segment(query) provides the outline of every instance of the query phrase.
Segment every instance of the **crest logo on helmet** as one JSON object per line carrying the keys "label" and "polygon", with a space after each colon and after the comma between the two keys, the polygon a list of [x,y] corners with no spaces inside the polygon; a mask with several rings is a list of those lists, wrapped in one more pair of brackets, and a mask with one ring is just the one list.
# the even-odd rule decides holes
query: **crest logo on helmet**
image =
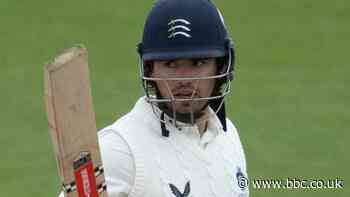
{"label": "crest logo on helmet", "polygon": [[177,36],[183,36],[189,38],[193,37],[190,34],[191,30],[189,26],[192,24],[188,21],[184,19],[172,19],[168,24],[169,28],[168,31],[169,35],[168,38],[174,38]]}

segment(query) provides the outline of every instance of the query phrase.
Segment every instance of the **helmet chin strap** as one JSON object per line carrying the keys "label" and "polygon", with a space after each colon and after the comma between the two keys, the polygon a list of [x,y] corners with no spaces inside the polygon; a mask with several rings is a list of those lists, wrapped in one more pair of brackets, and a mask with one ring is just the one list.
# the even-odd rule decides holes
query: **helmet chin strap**
{"label": "helmet chin strap", "polygon": [[221,99],[216,99],[210,102],[209,104],[211,108],[215,111],[217,111],[216,116],[217,114],[218,119],[219,119],[223,129],[226,133],[227,129],[226,116],[225,108],[225,104],[223,98],[219,98]]}

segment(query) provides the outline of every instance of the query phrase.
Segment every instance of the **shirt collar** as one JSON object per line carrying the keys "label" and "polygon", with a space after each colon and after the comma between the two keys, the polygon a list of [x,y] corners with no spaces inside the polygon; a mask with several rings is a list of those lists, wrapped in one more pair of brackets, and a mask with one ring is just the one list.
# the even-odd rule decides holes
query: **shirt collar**
{"label": "shirt collar", "polygon": [[[208,123],[207,128],[205,132],[202,137],[205,136],[216,136],[221,132],[223,132],[223,129],[221,123],[216,114],[208,105]],[[161,121],[161,115],[162,111],[156,106],[148,102],[145,96],[143,96],[136,102],[135,107],[136,108],[140,108],[145,112],[151,116],[153,116],[157,121]],[[177,130],[181,132],[188,132],[197,130],[198,133],[198,129],[196,125],[192,125],[178,121],[176,126],[174,126],[174,120],[166,114],[164,114],[164,119],[166,127],[170,129],[171,131],[173,130]],[[206,133],[209,132],[210,134]]]}

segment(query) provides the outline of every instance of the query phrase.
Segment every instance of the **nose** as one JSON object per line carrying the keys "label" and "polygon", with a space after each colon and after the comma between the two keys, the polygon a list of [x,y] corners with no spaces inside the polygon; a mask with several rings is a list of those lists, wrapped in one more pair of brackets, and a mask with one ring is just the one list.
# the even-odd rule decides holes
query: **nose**
{"label": "nose", "polygon": [[[191,60],[176,60],[174,63],[176,67],[175,71],[176,75],[176,77],[183,78],[189,78],[194,77],[196,76],[196,72],[194,67],[193,66],[193,61]],[[175,83],[180,87],[188,87],[186,88],[192,87],[194,86],[195,80],[177,80]]]}

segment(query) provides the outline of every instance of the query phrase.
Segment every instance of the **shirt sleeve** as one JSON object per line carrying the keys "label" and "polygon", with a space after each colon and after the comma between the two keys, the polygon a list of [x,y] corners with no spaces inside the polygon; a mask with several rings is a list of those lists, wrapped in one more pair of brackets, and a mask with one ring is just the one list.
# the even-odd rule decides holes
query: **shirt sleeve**
{"label": "shirt sleeve", "polygon": [[240,163],[242,166],[244,171],[248,171],[246,169],[246,160],[244,151],[240,138],[239,133],[237,129],[233,123],[228,119],[226,119],[228,128],[229,128],[228,131],[232,132],[233,137],[233,141],[234,145],[238,151],[239,153],[240,159]]}
{"label": "shirt sleeve", "polygon": [[[101,155],[105,173],[104,173],[107,186],[107,191],[109,196],[118,197],[127,197],[131,190],[134,183],[135,171],[134,160],[130,149],[126,141],[116,132],[112,130],[106,130],[99,131],[99,143]],[[59,195],[59,197],[64,197],[64,193],[62,191]]]}
{"label": "shirt sleeve", "polygon": [[105,171],[105,177],[109,196],[122,197],[127,197],[131,190],[134,183],[135,173],[135,166],[133,157],[130,149],[127,143],[117,132],[110,130],[104,130],[99,133],[99,141],[101,153],[102,160]]}
{"label": "shirt sleeve", "polygon": [[[239,133],[237,129],[233,123],[228,119],[226,119],[228,128],[229,128],[228,131],[232,132],[234,143],[234,144],[236,148],[239,152],[240,158],[240,166],[242,167],[243,173],[246,179],[248,180],[248,176],[247,169],[246,159],[244,151],[240,138]],[[248,197],[249,195],[249,187],[246,187],[244,193],[243,192],[241,196],[244,197]]]}

